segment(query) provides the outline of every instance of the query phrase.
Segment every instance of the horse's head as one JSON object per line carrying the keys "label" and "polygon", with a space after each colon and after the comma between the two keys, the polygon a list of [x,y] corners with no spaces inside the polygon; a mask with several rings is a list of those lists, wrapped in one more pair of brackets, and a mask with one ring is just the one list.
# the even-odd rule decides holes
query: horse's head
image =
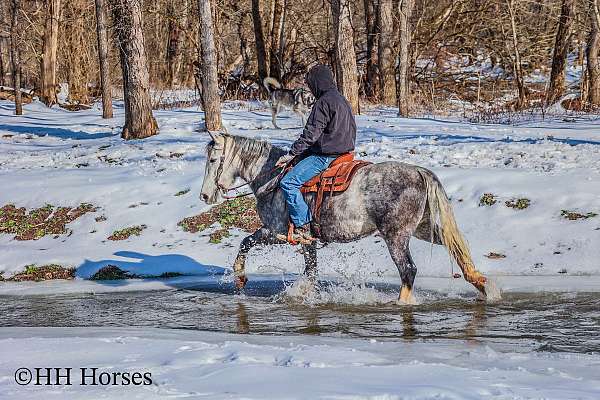
{"label": "horse's head", "polygon": [[232,160],[228,160],[228,153],[232,152],[226,147],[231,146],[231,138],[225,135],[210,133],[212,140],[207,147],[207,159],[205,167],[205,174],[200,196],[202,200],[209,204],[214,204],[221,200],[225,191],[234,184],[236,177],[231,164]]}

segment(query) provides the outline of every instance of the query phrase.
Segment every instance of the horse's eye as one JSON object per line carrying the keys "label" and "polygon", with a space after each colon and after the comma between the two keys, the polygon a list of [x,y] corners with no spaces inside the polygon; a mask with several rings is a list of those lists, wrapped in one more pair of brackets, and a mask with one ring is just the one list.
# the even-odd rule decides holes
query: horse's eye
{"label": "horse's eye", "polygon": [[218,160],[215,158],[213,158],[209,160],[210,163],[214,163]]}

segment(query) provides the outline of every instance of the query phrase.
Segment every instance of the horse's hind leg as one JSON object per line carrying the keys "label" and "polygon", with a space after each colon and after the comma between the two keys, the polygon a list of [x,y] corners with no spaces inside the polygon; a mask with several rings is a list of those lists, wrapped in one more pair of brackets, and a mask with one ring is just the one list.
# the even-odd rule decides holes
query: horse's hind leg
{"label": "horse's hind leg", "polygon": [[252,234],[243,239],[240,245],[239,251],[233,266],[235,279],[235,284],[237,289],[243,289],[247,281],[245,274],[245,267],[246,257],[251,248],[257,245],[262,245],[276,243],[277,241],[268,229],[261,227]]}
{"label": "horse's hind leg", "polygon": [[414,281],[417,273],[417,269],[412,259],[409,248],[410,234],[397,234],[395,235],[386,235],[385,239],[391,256],[398,269],[401,279],[402,285],[399,297],[400,301],[407,304],[413,304],[415,301],[412,292]]}

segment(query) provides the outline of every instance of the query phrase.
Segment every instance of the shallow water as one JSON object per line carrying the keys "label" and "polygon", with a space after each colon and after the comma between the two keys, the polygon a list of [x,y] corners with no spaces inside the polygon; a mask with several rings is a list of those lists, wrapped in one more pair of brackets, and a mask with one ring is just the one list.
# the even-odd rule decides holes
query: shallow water
{"label": "shallow water", "polygon": [[413,306],[398,306],[394,301],[397,295],[397,287],[347,286],[325,283],[320,294],[303,301],[291,297],[283,282],[275,280],[250,284],[244,295],[233,295],[231,285],[215,282],[198,286],[193,289],[177,289],[147,292],[118,292],[95,294],[70,294],[35,296],[0,296],[0,326],[49,326],[56,327],[125,326],[193,329],[252,334],[301,334],[398,340],[462,339],[487,344],[557,352],[600,353],[600,293],[580,293],[574,294],[540,293],[536,294],[514,293],[505,294],[500,302],[490,303],[478,301],[475,296],[451,296],[433,292],[421,291],[416,293],[421,304]]}

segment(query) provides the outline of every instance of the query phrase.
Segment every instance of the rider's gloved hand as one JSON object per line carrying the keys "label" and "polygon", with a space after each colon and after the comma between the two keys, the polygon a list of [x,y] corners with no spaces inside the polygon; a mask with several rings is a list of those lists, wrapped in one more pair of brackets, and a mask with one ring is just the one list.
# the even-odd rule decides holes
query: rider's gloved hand
{"label": "rider's gloved hand", "polygon": [[294,156],[288,153],[289,154],[284,155],[281,157],[280,157],[276,163],[276,167],[283,167],[287,165],[294,157]]}

